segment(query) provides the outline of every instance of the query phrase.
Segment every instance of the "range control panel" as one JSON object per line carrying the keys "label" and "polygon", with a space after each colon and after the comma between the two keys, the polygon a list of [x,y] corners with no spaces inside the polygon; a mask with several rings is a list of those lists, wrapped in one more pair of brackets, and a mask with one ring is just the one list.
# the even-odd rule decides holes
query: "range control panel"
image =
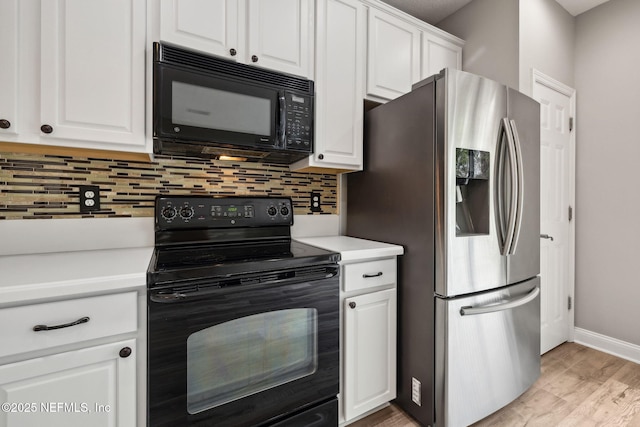
{"label": "range control panel", "polygon": [[258,197],[254,198],[232,197],[210,197],[174,196],[172,197],[157,197],[155,205],[155,221],[157,230],[208,228],[253,227],[280,225],[292,226],[293,222],[293,212],[291,198]]}

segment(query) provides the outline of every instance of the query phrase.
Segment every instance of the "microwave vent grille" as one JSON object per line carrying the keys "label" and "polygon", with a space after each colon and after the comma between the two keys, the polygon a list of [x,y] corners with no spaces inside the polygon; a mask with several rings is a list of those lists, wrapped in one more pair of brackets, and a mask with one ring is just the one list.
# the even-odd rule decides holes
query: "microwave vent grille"
{"label": "microwave vent grille", "polygon": [[302,92],[313,95],[314,91],[313,81],[260,68],[221,59],[191,51],[178,48],[160,43],[159,59],[161,62],[181,66],[187,66],[200,71],[216,73],[239,79],[247,79]]}

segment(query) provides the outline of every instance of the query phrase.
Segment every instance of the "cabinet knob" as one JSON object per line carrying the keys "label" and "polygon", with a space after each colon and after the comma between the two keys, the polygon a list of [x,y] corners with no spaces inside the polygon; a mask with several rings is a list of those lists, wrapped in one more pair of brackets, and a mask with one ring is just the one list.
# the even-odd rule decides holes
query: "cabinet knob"
{"label": "cabinet knob", "polygon": [[254,55],[253,54],[251,58],[252,62],[256,63],[254,62],[258,62],[258,56]]}
{"label": "cabinet knob", "polygon": [[53,132],[53,127],[49,125],[45,124],[40,127],[41,131],[46,134],[49,134]]}
{"label": "cabinet knob", "polygon": [[323,160],[324,159],[324,155],[323,154],[319,154],[318,157],[319,160]]}
{"label": "cabinet knob", "polygon": [[349,305],[349,307],[353,309],[356,308],[356,303],[354,302],[350,302]]}
{"label": "cabinet knob", "polygon": [[132,353],[132,349],[129,347],[125,347],[120,350],[119,355],[121,358],[125,358],[129,357]]}
{"label": "cabinet knob", "polygon": [[231,56],[236,56],[237,53],[236,49],[232,48],[231,48],[229,52]]}
{"label": "cabinet knob", "polygon": [[10,128],[11,125],[10,121],[5,119],[1,119],[0,122],[0,129],[6,129]]}

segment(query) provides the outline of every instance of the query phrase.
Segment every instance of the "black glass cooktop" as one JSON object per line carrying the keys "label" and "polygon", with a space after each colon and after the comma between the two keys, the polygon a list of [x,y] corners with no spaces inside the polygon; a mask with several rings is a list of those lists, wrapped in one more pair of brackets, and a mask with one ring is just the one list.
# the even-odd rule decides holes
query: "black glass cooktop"
{"label": "black glass cooktop", "polygon": [[251,275],[262,272],[305,267],[330,263],[338,263],[340,255],[332,252],[292,240],[287,241],[241,243],[218,245],[204,245],[173,247],[157,248],[149,266],[148,275],[149,286],[176,281],[226,277],[234,275]]}

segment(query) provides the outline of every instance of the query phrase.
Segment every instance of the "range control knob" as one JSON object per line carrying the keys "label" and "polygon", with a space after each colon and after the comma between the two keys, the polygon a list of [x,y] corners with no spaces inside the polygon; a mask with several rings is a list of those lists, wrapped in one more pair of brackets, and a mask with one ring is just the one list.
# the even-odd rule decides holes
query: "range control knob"
{"label": "range control knob", "polygon": [[163,208],[161,212],[162,217],[167,220],[171,220],[176,217],[177,213],[175,208],[170,206]]}
{"label": "range control knob", "polygon": [[277,214],[277,210],[274,206],[270,206],[267,210],[268,215],[272,217],[276,215]]}
{"label": "range control knob", "polygon": [[290,211],[288,207],[286,206],[282,206],[280,210],[281,215],[286,217],[287,216],[289,215]]}
{"label": "range control knob", "polygon": [[185,219],[189,219],[194,215],[194,211],[192,207],[188,206],[183,206],[180,210],[180,214],[181,218]]}

